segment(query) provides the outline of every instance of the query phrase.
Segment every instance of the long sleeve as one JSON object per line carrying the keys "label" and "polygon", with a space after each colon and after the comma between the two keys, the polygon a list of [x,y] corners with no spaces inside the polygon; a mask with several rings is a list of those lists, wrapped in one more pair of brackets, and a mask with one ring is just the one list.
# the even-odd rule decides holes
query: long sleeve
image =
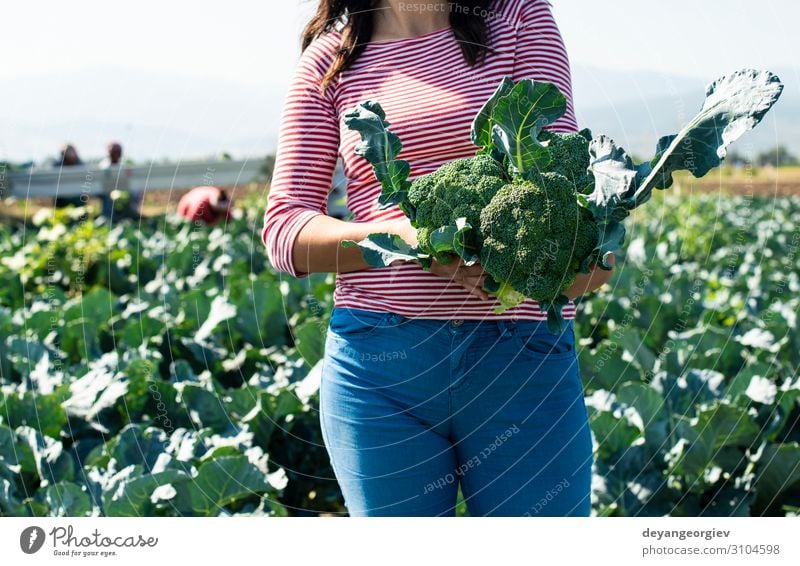
{"label": "long sleeve", "polygon": [[551,82],[555,84],[567,99],[567,109],[564,115],[545,129],[561,133],[578,131],[578,127],[573,104],[571,72],[569,60],[564,42],[551,10],[550,3],[545,0],[533,0],[522,4],[517,25],[517,40],[513,79],[517,81],[526,78]]}
{"label": "long sleeve", "polygon": [[300,277],[308,275],[299,271],[293,262],[292,251],[297,236],[305,224],[315,216],[327,214],[327,203],[337,159],[339,143],[338,117],[330,95],[320,93],[319,84],[330,63],[326,53],[330,39],[314,41],[303,54],[294,74],[282,111],[274,169],[264,220],[262,236],[269,260],[275,269]]}

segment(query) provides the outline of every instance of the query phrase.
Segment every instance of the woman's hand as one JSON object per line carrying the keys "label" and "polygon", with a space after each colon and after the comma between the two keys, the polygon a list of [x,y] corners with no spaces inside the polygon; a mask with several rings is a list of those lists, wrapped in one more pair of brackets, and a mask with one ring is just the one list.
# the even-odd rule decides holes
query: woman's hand
{"label": "woman's hand", "polygon": [[614,255],[610,254],[608,262],[611,266],[610,270],[601,269],[596,263],[592,265],[590,273],[578,273],[575,282],[563,293],[571,299],[574,299],[584,294],[597,289],[609,281],[612,278],[615,261]]}
{"label": "woman's hand", "polygon": [[[479,262],[470,266],[465,265],[462,258],[457,258],[445,265],[434,260],[429,270],[430,272],[462,285],[473,295],[484,300],[490,300],[488,293],[482,289],[485,273]],[[406,217],[393,222],[390,228],[391,233],[399,235],[410,245],[416,246],[418,242],[415,229]]]}
{"label": "woman's hand", "polygon": [[484,281],[486,275],[480,263],[476,263],[470,266],[465,265],[463,259],[460,257],[447,264],[442,264],[434,260],[429,270],[433,273],[449,279],[449,280],[460,284],[466,288],[471,294],[483,300],[490,300],[489,294],[482,289]]}
{"label": "woman's hand", "polygon": [[418,243],[416,232],[416,228],[413,227],[408,218],[404,217],[403,218],[389,222],[388,232],[390,233],[398,235],[407,243],[412,246],[416,246]]}

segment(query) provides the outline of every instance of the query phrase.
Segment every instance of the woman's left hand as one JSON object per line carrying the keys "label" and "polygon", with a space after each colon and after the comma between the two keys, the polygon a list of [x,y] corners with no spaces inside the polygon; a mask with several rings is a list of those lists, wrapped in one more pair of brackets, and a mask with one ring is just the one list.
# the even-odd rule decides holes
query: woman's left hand
{"label": "woman's left hand", "polygon": [[609,281],[613,274],[615,259],[614,255],[610,254],[608,263],[611,265],[611,269],[607,270],[600,268],[597,264],[593,264],[590,273],[578,273],[575,282],[563,293],[571,299],[574,299],[584,294],[597,289]]}

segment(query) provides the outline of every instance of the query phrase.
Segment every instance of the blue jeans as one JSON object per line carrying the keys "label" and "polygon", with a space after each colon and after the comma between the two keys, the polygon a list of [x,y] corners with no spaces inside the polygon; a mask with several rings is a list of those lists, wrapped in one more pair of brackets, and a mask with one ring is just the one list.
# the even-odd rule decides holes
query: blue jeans
{"label": "blue jeans", "polygon": [[351,516],[453,516],[459,484],[471,516],[589,516],[592,443],[577,361],[574,328],[571,320],[561,335],[550,334],[544,321],[440,320],[407,318],[393,313],[336,307],[333,311],[326,340],[320,395],[321,424],[324,441],[348,511]]}

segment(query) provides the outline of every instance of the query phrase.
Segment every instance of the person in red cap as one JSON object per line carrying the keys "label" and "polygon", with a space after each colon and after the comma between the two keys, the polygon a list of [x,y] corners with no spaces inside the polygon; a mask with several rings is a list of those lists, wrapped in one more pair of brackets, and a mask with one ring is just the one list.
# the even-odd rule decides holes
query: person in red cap
{"label": "person in red cap", "polygon": [[181,197],[177,210],[178,215],[190,221],[201,221],[207,224],[214,224],[223,219],[230,219],[232,203],[224,190],[211,186],[200,186],[192,189]]}

